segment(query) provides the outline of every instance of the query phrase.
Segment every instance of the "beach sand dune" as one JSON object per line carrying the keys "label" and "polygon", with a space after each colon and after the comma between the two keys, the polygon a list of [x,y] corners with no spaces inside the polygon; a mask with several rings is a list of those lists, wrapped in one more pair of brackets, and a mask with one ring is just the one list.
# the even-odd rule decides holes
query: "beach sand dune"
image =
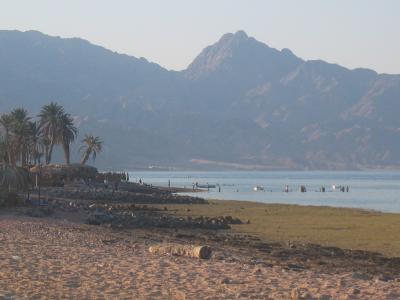
{"label": "beach sand dune", "polygon": [[12,217],[2,216],[0,223],[0,299],[400,299],[400,282],[394,281],[368,280],[357,278],[351,273],[346,273],[331,275],[310,270],[294,271],[277,266],[253,265],[234,260],[218,258],[218,253],[208,260],[202,260],[184,257],[155,255],[148,252],[149,246],[153,243],[160,242],[159,238],[152,238],[143,231],[117,232],[107,228],[73,223],[49,219],[36,219],[25,217]]}

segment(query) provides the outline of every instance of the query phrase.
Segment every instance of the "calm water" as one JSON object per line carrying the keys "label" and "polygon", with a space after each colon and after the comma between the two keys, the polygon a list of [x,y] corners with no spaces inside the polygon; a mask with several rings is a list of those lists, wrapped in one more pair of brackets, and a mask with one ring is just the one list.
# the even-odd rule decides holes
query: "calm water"
{"label": "calm water", "polygon": [[[338,172],[334,171],[328,172],[307,172],[230,172],[130,172],[131,181],[142,179],[145,183],[162,186],[167,186],[170,179],[171,186],[192,188],[193,183],[206,184],[220,184],[221,192],[216,188],[204,193],[195,195],[210,199],[246,200],[267,203],[279,203],[309,205],[323,205],[339,207],[349,207],[378,210],[388,212],[400,212],[400,172]],[[350,186],[349,192],[334,191],[331,186],[335,185]],[[265,187],[265,191],[253,192],[253,187],[257,185]],[[307,193],[299,193],[299,185],[306,185]],[[288,193],[283,192],[286,184],[293,191]],[[321,186],[326,186],[326,193],[318,192]]]}

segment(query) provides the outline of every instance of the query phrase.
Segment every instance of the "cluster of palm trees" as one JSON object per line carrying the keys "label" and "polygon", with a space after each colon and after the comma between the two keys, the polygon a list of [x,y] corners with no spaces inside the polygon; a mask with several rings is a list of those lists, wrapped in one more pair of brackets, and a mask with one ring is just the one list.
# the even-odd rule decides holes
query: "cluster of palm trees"
{"label": "cluster of palm trees", "polygon": [[38,134],[42,141],[43,152],[45,156],[45,163],[49,164],[51,161],[53,149],[55,145],[61,145],[64,151],[65,163],[70,164],[70,144],[75,140],[78,131],[73,122],[71,115],[65,112],[62,106],[58,105],[57,103],[51,102],[50,104],[43,106],[38,116],[39,117],[38,126]]}
{"label": "cluster of palm trees", "polygon": [[[17,108],[0,116],[0,186],[4,186],[5,174],[10,173],[10,170],[27,169],[29,166],[41,164],[43,159],[45,164],[50,164],[52,159],[53,150],[55,146],[61,146],[63,150],[66,164],[70,164],[70,144],[76,140],[78,131],[70,114],[66,113],[63,107],[56,103],[52,102],[43,106],[36,120],[29,116],[28,111],[22,108]],[[85,164],[91,155],[95,160],[97,154],[102,150],[102,142],[99,137],[87,135],[82,141],[83,145],[81,149],[83,152],[81,163]]]}

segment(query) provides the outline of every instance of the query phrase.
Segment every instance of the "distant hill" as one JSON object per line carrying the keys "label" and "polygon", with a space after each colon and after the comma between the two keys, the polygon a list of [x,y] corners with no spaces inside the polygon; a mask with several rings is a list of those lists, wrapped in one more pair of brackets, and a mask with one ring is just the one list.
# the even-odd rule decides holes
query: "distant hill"
{"label": "distant hill", "polygon": [[23,106],[35,113],[48,101],[57,101],[73,114],[82,134],[88,132],[102,136],[105,142],[105,148],[97,163],[99,167],[130,168],[152,165],[159,166],[262,169],[321,169],[398,168],[400,164],[400,119],[397,115],[400,110],[400,75],[385,75],[366,69],[351,70],[322,61],[305,61],[286,49],[279,51],[259,42],[242,31],[226,34],[214,44],[205,48],[185,70],[180,72],[170,71],[146,60],[113,52],[80,39],[66,39],[48,36],[38,32],[0,31],[0,108],[3,113],[17,106]]}

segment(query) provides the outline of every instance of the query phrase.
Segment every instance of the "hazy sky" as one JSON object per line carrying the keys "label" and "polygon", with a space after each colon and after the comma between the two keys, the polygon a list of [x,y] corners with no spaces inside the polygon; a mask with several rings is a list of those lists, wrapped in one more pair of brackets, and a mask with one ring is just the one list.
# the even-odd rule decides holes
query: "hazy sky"
{"label": "hazy sky", "polygon": [[222,34],[243,29],[251,36],[275,48],[289,48],[297,55],[305,59],[323,59],[330,62],[338,63],[350,68],[365,67],[388,73],[400,73],[400,0],[224,0],[111,0],[0,0],[0,29],[38,30],[51,35],[66,37],[82,37],[112,50],[133,55],[138,57],[142,56],[167,68],[177,70],[185,68],[203,48],[219,39]]}

